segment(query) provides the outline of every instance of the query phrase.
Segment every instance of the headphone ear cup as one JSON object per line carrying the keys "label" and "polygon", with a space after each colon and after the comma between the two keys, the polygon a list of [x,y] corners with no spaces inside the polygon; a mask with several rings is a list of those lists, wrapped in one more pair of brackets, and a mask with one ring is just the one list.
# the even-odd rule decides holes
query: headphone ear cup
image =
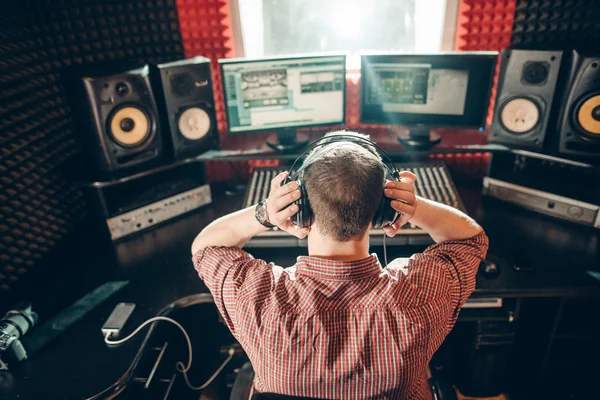
{"label": "headphone ear cup", "polygon": [[[392,224],[396,220],[397,216],[397,211],[391,207],[391,203],[392,199],[389,198],[383,194],[378,208],[376,211],[372,222],[373,228],[378,229]],[[391,174],[391,176],[388,174],[387,178],[393,178],[387,180],[395,180],[400,181],[400,179],[395,179],[395,174]]]}
{"label": "headphone ear cup", "polygon": [[298,211],[295,216],[294,221],[295,225],[301,228],[306,228],[311,226],[313,217],[312,210],[307,194],[305,186],[302,181],[299,181],[299,188],[301,195],[299,199],[294,203],[298,205]]}
{"label": "headphone ear cup", "polygon": [[398,213],[391,205],[392,199],[388,198],[389,197],[384,196],[384,201],[381,206],[382,208],[382,219],[381,223],[382,223],[381,227],[388,226],[395,222],[397,218]]}
{"label": "headphone ear cup", "polygon": [[[299,208],[298,212],[292,216],[292,221],[295,225],[300,226],[302,213],[301,210],[302,205],[300,201],[302,200],[302,196],[300,199],[296,201],[289,205],[292,206],[293,204],[297,204]],[[288,176],[281,182],[280,186],[283,186],[293,181],[292,180],[292,179],[288,173]]]}
{"label": "headphone ear cup", "polygon": [[289,173],[284,180],[280,183],[280,186],[283,186],[291,182],[292,182],[292,180],[290,176],[289,177]]}
{"label": "headphone ear cup", "polygon": [[[297,180],[301,194],[300,198],[294,202],[298,207],[298,212],[292,217],[292,221],[297,227],[304,228],[312,226],[312,210],[308,198],[305,187],[300,176]],[[290,182],[292,180],[288,178]]]}
{"label": "headphone ear cup", "polygon": [[383,195],[379,205],[375,213],[374,217],[372,221],[373,228],[378,229],[383,227],[384,226],[384,214],[386,203],[387,196]]}

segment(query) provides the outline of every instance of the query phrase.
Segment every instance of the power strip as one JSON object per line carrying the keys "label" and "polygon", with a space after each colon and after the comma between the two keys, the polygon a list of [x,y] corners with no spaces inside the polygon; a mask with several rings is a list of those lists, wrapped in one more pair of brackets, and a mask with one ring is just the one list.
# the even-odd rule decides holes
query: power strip
{"label": "power strip", "polygon": [[112,240],[116,240],[140,231],[144,230],[188,212],[199,208],[212,202],[210,186],[206,184],[170,197],[126,213],[111,218],[106,220],[111,236]]}

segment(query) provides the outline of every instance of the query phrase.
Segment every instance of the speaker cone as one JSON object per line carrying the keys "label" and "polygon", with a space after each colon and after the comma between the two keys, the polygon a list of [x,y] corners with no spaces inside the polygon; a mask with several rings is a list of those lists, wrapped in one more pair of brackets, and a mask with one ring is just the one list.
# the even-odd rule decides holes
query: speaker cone
{"label": "speaker cone", "polygon": [[150,133],[150,122],[146,114],[141,109],[134,106],[126,106],[115,111],[109,119],[109,130],[114,140],[120,145],[127,147],[135,146],[143,143]]}
{"label": "speaker cone", "polygon": [[505,129],[513,133],[519,134],[523,134],[533,129],[537,124],[540,118],[540,114],[538,106],[531,100],[526,98],[513,98],[504,103],[500,110],[500,120]]}
{"label": "speaker cone", "polygon": [[179,130],[184,137],[190,140],[198,140],[205,136],[211,130],[211,120],[208,114],[204,109],[196,107],[192,107],[185,110],[180,116],[178,122],[178,126]]}
{"label": "speaker cone", "polygon": [[579,126],[588,134],[597,139],[600,139],[600,95],[594,95],[584,100],[578,108],[575,119]]}

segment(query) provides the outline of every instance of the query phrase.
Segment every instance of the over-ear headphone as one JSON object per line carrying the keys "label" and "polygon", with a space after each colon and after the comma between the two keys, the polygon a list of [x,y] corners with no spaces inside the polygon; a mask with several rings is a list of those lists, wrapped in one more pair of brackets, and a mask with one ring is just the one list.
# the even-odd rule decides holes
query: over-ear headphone
{"label": "over-ear headphone", "polygon": [[[311,164],[315,160],[326,151],[332,149],[328,146],[338,142],[340,146],[348,142],[358,144],[368,149],[367,146],[371,146],[377,150],[378,154],[387,160],[390,166],[382,162],[382,167],[384,168],[385,180],[389,180],[400,181],[400,175],[388,154],[375,143],[372,140],[358,136],[338,134],[340,135],[325,136],[310,143],[307,147],[296,159],[291,166],[287,177],[282,183],[282,185],[294,181],[298,181],[301,193],[301,197],[293,203],[298,205],[298,211],[292,218],[292,222],[297,226],[303,228],[311,226],[313,221],[313,214],[304,183],[304,173]],[[373,228],[381,228],[392,224],[397,220],[399,213],[391,207],[391,199],[382,194],[381,201],[376,211],[372,221]],[[294,167],[305,155],[314,150],[316,150],[304,160],[301,166],[294,173]]]}

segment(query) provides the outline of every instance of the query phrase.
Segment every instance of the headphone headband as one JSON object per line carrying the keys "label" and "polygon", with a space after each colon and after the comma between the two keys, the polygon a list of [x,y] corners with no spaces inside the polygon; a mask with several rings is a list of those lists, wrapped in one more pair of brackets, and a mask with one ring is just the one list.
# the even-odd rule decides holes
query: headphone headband
{"label": "headphone headband", "polygon": [[[326,145],[335,144],[334,148],[342,145],[345,143],[355,143],[361,145],[364,149],[364,145],[368,145],[372,146],[382,159],[384,156],[391,166],[391,168],[382,160],[378,160],[386,171],[386,179],[400,180],[399,173],[389,155],[374,142],[369,139],[353,135],[336,134],[331,136],[325,136],[316,140],[309,144],[305,150],[297,157],[290,168],[288,176],[281,184],[283,185],[291,181],[300,179],[299,184],[301,195],[294,203],[298,205],[298,211],[293,217],[293,223],[302,228],[311,226],[313,219],[313,213],[306,190],[304,183],[300,183],[303,179],[300,174],[313,163],[313,161],[327,150]],[[397,219],[399,214],[391,205],[390,199],[382,193],[380,202],[371,221],[374,228],[380,228],[392,224]],[[303,164],[297,171],[293,172],[296,163],[305,155],[318,147],[322,147],[305,158]]]}
{"label": "headphone headband", "polygon": [[[385,157],[392,168],[388,167],[382,160],[383,165],[393,174],[399,175],[398,171],[388,154],[378,145],[373,141],[369,139],[353,135],[349,135],[339,134],[341,135],[325,136],[317,139],[310,143],[304,150],[295,160],[290,168],[288,177],[290,176],[296,163],[306,154],[319,147],[323,147],[338,142],[347,142],[359,144],[366,144],[374,147],[379,153]],[[306,163],[297,170],[294,175],[296,175],[309,166]]]}

